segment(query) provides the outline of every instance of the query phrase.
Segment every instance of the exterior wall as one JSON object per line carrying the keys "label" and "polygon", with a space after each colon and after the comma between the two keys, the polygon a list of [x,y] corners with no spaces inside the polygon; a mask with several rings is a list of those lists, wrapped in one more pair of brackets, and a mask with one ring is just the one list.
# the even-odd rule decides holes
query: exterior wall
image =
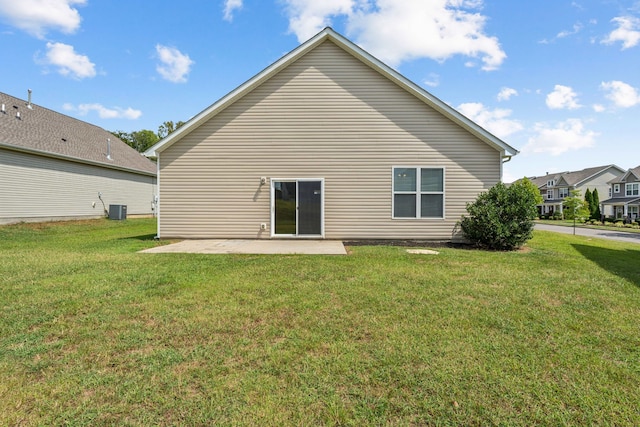
{"label": "exterior wall", "polygon": [[[325,239],[451,239],[457,222],[466,211],[466,204],[499,181],[501,166],[500,153],[333,44],[328,40],[160,153],[160,210],[159,233],[161,238],[270,238],[271,231],[259,229],[262,223],[271,224],[270,178],[324,178]],[[445,219],[392,219],[392,166],[432,166],[445,168]],[[267,185],[260,185],[260,177],[268,177]]]}
{"label": "exterior wall", "polygon": [[153,214],[152,204],[156,190],[155,177],[110,169],[8,150],[0,149],[0,223],[27,221],[48,220],[103,216],[103,207],[97,193],[102,192],[102,198],[108,210],[110,204],[127,204],[127,215]]}
{"label": "exterior wall", "polygon": [[[580,190],[583,197],[588,188],[592,193],[594,189],[598,190],[599,201],[603,201],[609,198],[609,191],[610,185],[608,182],[624,174],[616,169],[610,167],[607,171],[588,181],[576,188]],[[623,184],[621,187],[621,191],[625,190]],[[617,195],[613,195],[614,197]]]}

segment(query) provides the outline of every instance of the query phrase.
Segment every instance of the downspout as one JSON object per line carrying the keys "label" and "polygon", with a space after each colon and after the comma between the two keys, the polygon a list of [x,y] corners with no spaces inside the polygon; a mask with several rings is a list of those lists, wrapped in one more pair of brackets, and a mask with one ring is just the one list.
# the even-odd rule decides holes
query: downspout
{"label": "downspout", "polygon": [[156,198],[156,204],[157,226],[157,233],[154,239],[159,241],[160,237],[160,223],[161,219],[160,210],[160,199],[159,195],[160,191],[160,154],[156,151],[156,180],[157,186],[156,193],[157,191]]}

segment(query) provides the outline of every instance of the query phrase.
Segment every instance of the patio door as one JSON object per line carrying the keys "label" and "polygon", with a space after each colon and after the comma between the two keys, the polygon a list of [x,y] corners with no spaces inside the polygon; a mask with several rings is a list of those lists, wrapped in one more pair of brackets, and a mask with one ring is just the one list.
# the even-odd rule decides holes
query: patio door
{"label": "patio door", "polygon": [[272,182],[271,196],[272,218],[271,230],[273,236],[284,237],[323,237],[323,179],[294,179],[288,180],[282,179],[274,180]]}

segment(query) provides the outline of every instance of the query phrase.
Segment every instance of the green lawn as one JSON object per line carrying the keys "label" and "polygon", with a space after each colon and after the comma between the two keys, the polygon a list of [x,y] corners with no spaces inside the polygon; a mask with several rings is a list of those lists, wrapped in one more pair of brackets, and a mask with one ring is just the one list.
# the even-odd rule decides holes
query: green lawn
{"label": "green lawn", "polygon": [[444,248],[439,255],[410,255],[401,247],[352,246],[350,256],[307,256],[140,254],[136,251],[154,246],[155,223],[151,220],[100,221],[0,227],[0,425],[358,425],[640,425],[640,246],[537,231],[526,250],[510,253]]}
{"label": "green lawn", "polygon": [[[607,225],[597,224],[595,225],[576,222],[575,226],[582,228],[589,228],[605,230],[612,231],[620,231],[634,233],[640,233],[640,228],[634,228],[627,226],[616,226],[612,223],[607,223]],[[536,220],[537,223],[553,225],[570,227],[574,227],[574,222],[571,220]]]}

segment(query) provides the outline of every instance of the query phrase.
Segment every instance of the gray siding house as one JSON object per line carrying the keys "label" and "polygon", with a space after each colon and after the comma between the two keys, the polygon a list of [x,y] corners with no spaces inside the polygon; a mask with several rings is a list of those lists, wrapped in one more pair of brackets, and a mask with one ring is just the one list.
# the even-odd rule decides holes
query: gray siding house
{"label": "gray siding house", "polygon": [[421,239],[450,240],[456,237],[456,224],[466,211],[465,204],[501,180],[503,162],[509,160],[517,151],[331,29],[327,28],[197,115],[182,127],[148,150],[146,154],[157,158],[159,170],[159,211],[158,236],[162,238],[315,238],[338,239]]}
{"label": "gray siding house", "polygon": [[537,207],[541,216],[553,215],[555,213],[562,214],[563,208],[564,198],[569,197],[572,190],[579,190],[584,198],[587,188],[592,192],[597,189],[600,201],[609,197],[610,181],[625,174],[625,170],[615,165],[605,165],[602,166],[586,168],[578,171],[569,171],[558,173],[546,174],[542,176],[531,177],[527,178],[532,181],[540,190],[543,199],[543,203]]}
{"label": "gray siding house", "polygon": [[102,217],[111,204],[127,206],[127,215],[148,215],[154,213],[156,192],[156,165],[104,129],[0,92],[0,223],[6,223]]}
{"label": "gray siding house", "polygon": [[603,208],[603,213],[608,217],[630,220],[634,221],[640,219],[640,166],[629,170],[625,173],[609,182],[610,187],[609,192],[610,198],[602,202]]}

